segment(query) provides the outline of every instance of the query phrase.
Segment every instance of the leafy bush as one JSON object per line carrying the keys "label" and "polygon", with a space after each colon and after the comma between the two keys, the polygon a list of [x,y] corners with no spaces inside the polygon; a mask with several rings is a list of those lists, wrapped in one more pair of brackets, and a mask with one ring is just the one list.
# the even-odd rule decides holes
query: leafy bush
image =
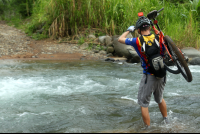
{"label": "leafy bush", "polygon": [[83,37],[82,37],[78,40],[78,44],[81,45],[85,42],[85,38]]}
{"label": "leafy bush", "polygon": [[32,0],[10,0],[10,4],[9,2],[10,6],[10,10],[14,10],[14,11],[19,13],[24,18],[30,16],[31,16],[34,2],[36,1]]}

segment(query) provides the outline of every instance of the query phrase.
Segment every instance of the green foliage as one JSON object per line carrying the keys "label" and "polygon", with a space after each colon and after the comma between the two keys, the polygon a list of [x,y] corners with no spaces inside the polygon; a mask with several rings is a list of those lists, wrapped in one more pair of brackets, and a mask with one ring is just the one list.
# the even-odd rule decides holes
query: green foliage
{"label": "green foliage", "polygon": [[25,33],[29,35],[30,36],[37,30],[36,26],[38,26],[34,23],[28,23],[26,26],[26,28]]}
{"label": "green foliage", "polygon": [[100,44],[96,46],[96,49],[99,50],[104,50],[103,46],[101,46]]}
{"label": "green foliage", "polygon": [[190,1],[188,0],[167,0],[168,2],[173,3],[188,3]]}
{"label": "green foliage", "polygon": [[[198,21],[199,21],[200,24],[200,0],[196,5],[197,16],[196,16]],[[200,26],[200,25],[199,24],[199,26]]]}
{"label": "green foliage", "polygon": [[36,0],[0,0],[0,14],[1,16],[4,15],[4,18],[15,18],[16,15],[21,18],[25,18],[29,16],[31,16],[33,10],[33,6]]}
{"label": "green foliage", "polygon": [[106,35],[106,33],[102,31],[97,31],[99,30],[95,31],[95,36],[97,37]]}
{"label": "green foliage", "polygon": [[44,34],[34,33],[35,34],[31,34],[32,38],[36,40],[40,40],[43,39],[48,38],[48,36]]}
{"label": "green foliage", "polygon": [[11,0],[10,3],[10,10],[11,8],[16,11],[20,14],[21,14],[23,18],[24,18],[31,15],[32,14],[32,10],[33,0]]}
{"label": "green foliage", "polygon": [[12,25],[18,28],[19,27],[21,26],[21,19],[16,17],[12,18],[11,18],[8,24],[11,25]]}
{"label": "green foliage", "polygon": [[90,43],[87,49],[88,50],[92,50],[94,46],[94,44]]}
{"label": "green foliage", "polygon": [[83,37],[82,37],[78,40],[78,44],[81,45],[85,42],[85,38]]}
{"label": "green foliage", "polygon": [[197,11],[199,15],[200,13],[200,1],[199,1],[196,8],[197,8]]}
{"label": "green foliage", "polygon": [[4,5],[0,4],[0,14],[1,16],[4,12]]}

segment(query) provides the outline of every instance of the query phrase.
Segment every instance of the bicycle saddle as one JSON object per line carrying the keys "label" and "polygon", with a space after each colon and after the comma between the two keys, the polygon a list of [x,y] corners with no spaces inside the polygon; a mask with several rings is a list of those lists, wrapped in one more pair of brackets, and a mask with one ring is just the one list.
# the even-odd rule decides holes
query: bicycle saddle
{"label": "bicycle saddle", "polygon": [[151,11],[149,14],[148,12],[147,18],[151,20],[151,19],[155,19],[157,17],[158,13],[158,11],[156,10]]}

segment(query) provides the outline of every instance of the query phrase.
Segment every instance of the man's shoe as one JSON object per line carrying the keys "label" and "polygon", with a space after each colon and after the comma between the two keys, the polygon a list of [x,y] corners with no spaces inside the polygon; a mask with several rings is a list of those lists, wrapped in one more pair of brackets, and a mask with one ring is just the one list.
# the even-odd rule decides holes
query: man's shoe
{"label": "man's shoe", "polygon": [[146,127],[142,128],[142,130],[146,130],[150,129],[150,126],[146,125],[144,126]]}
{"label": "man's shoe", "polygon": [[170,124],[170,122],[168,118],[166,117],[162,118],[164,119],[164,123],[166,124]]}

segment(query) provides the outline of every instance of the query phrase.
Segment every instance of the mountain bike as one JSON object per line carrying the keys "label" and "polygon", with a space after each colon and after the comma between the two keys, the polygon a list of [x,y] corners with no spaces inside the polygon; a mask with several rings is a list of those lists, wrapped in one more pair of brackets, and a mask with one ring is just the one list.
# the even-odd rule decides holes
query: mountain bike
{"label": "mountain bike", "polygon": [[[174,42],[168,35],[164,36],[164,35],[160,28],[156,19],[156,18],[163,9],[164,11],[164,8],[163,8],[159,10],[154,10],[150,12],[147,14],[147,18],[150,20],[152,28],[155,34],[158,34],[160,37],[160,42],[163,42],[166,50],[166,54],[164,55],[164,59],[170,61],[168,62],[172,62],[175,67],[176,68],[168,66],[164,63],[165,67],[165,69],[171,73],[176,74],[177,74],[181,73],[182,75],[186,80],[186,81],[191,82],[192,80],[192,75],[186,61],[187,59],[183,52],[178,48]],[[139,18],[140,17],[143,16],[143,12],[138,13]],[[154,25],[156,25],[158,29],[158,30],[156,29]],[[153,19],[153,23],[152,21]]]}

